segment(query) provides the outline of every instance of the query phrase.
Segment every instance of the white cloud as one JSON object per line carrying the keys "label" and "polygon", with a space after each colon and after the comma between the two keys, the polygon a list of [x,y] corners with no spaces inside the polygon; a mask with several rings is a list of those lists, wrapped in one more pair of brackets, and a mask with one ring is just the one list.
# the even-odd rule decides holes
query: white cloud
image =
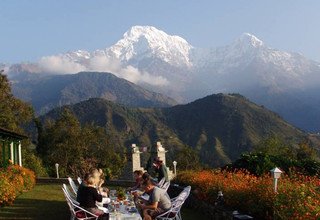
{"label": "white cloud", "polygon": [[143,72],[132,66],[128,66],[122,67],[120,60],[110,59],[103,55],[93,57],[89,59],[85,60],[86,65],[76,62],[64,55],[58,55],[56,56],[52,56],[42,57],[38,63],[41,68],[46,72],[52,73],[65,74],[75,73],[83,71],[88,71],[109,72],[121,78],[123,78],[129,81],[137,84],[142,83],[147,83],[151,85],[158,86],[162,86],[170,84],[167,79],[161,76],[153,76],[147,72]]}
{"label": "white cloud", "polygon": [[161,76],[154,76],[146,72],[139,71],[138,69],[130,65],[125,67],[122,67],[120,62],[118,61],[120,60],[110,59],[104,56],[97,56],[93,58],[92,58],[89,63],[89,70],[91,71],[95,71],[110,72],[121,78],[123,78],[131,82],[139,84],[140,83],[147,83],[151,85],[159,86],[163,86],[169,84],[168,80],[165,78]]}
{"label": "white cloud", "polygon": [[61,56],[57,55],[59,56],[50,56],[42,57],[39,61],[38,63],[39,65],[45,72],[54,73],[64,74],[69,73],[75,73],[83,71],[87,70],[86,69],[86,67],[78,63],[73,62],[72,60],[65,56]]}

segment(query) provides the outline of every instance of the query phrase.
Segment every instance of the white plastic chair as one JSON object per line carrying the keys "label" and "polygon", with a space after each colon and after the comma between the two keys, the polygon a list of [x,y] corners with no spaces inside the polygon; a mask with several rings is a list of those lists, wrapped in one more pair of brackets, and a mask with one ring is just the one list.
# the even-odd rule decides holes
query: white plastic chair
{"label": "white plastic chair", "polygon": [[66,184],[63,184],[63,188],[64,190],[68,195],[70,199],[71,199],[74,204],[79,205],[79,203],[76,199],[76,195],[72,192],[70,191]]}
{"label": "white plastic chair", "polygon": [[71,216],[70,215],[70,220],[76,220],[74,219],[83,220],[97,220],[98,218],[98,216],[84,209],[78,205],[74,204],[69,196],[69,195],[65,190],[63,186],[62,188],[63,192],[70,210]]}
{"label": "white plastic chair", "polygon": [[68,180],[70,185],[72,189],[76,196],[77,194],[78,188],[71,177],[68,177]]}
{"label": "white plastic chair", "polygon": [[159,188],[166,190],[164,191],[167,191],[170,185],[170,182],[165,182],[162,186],[162,187]]}
{"label": "white plastic chair", "polygon": [[181,214],[180,212],[181,208],[185,201],[188,197],[190,193],[191,189],[190,185],[189,187],[185,187],[183,191],[176,197],[171,200],[172,204],[171,209],[166,212],[156,217],[156,220],[182,220]]}
{"label": "white plastic chair", "polygon": [[81,182],[82,184],[82,179],[79,177],[78,176],[77,180],[80,186]]}
{"label": "white plastic chair", "polygon": [[160,188],[162,188],[162,187],[165,182],[165,178],[164,177],[158,182],[157,186]]}
{"label": "white plastic chair", "polygon": [[188,197],[191,191],[191,186],[186,186],[188,187],[185,187],[181,193],[176,197],[171,199],[172,202],[178,200],[182,200],[180,199],[186,198]]}

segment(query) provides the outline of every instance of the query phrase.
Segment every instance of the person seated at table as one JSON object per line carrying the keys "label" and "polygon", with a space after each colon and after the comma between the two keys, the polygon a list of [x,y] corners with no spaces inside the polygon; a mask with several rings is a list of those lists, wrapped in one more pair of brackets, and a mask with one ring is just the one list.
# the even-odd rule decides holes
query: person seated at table
{"label": "person seated at table", "polygon": [[102,193],[103,196],[106,197],[108,196],[109,189],[106,187],[102,187],[102,186],[104,182],[104,174],[102,170],[103,169],[92,168],[89,172],[97,179],[96,186],[97,190]]}
{"label": "person seated at table", "polygon": [[169,196],[166,191],[154,185],[151,180],[148,180],[143,182],[142,186],[143,186],[145,192],[149,194],[149,200],[147,201],[142,201],[142,204],[138,202],[137,207],[142,210],[143,216],[143,220],[150,220],[154,219],[159,215],[167,211],[171,208],[171,201]]}
{"label": "person seated at table", "polygon": [[86,179],[88,179],[88,177],[90,174],[91,173],[86,173],[84,176],[84,177],[80,185],[79,185],[76,197],[76,200],[79,201],[79,191],[83,190],[81,189],[87,186]]}
{"label": "person seated at table", "polygon": [[99,182],[98,187],[102,187],[102,189],[100,190],[106,193],[106,194],[109,193],[110,190],[106,187],[103,187],[102,186],[105,180],[105,175],[102,169],[100,168],[98,169],[99,175],[99,180],[100,178]]}
{"label": "person seated at table", "polygon": [[90,173],[89,173],[85,175],[85,179],[84,180],[86,185],[85,185],[78,190],[77,195],[78,193],[77,199],[80,204],[80,206],[84,208],[90,212],[100,217],[98,218],[100,219],[108,219],[108,215],[103,211],[96,206],[96,202],[102,202],[103,198],[101,194],[99,194],[97,188],[96,190],[96,186],[98,183],[99,179]]}
{"label": "person seated at table", "polygon": [[158,183],[161,179],[165,178],[165,182],[168,182],[169,180],[167,168],[163,162],[159,157],[155,158],[154,161],[153,165],[156,175],[157,173]]}
{"label": "person seated at table", "polygon": [[143,171],[141,170],[136,170],[133,172],[135,183],[135,185],[134,186],[127,189],[128,191],[132,191],[139,190],[141,187],[141,185],[143,181],[142,175],[143,177]]}

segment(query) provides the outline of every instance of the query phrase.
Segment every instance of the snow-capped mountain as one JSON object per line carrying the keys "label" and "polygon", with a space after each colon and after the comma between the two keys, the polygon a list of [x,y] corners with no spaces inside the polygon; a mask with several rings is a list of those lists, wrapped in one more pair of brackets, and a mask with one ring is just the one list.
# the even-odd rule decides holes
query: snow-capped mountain
{"label": "snow-capped mountain", "polygon": [[190,61],[190,51],[193,47],[184,39],[178,36],[173,36],[169,35],[162,31],[150,26],[134,26],[128,31],[123,35],[123,39],[119,40],[116,44],[106,50],[106,54],[110,57],[114,57],[124,62],[128,62],[132,61],[137,62],[146,58],[157,58],[162,60],[174,66],[182,67],[184,66],[189,67],[193,65]]}
{"label": "snow-capped mountain", "polygon": [[[111,72],[120,77],[141,85],[149,89],[166,94],[181,102],[189,101],[209,94],[221,92],[238,92],[261,104],[281,113],[288,121],[295,122],[295,118],[302,118],[297,115],[286,117],[286,111],[294,112],[295,105],[276,103],[281,95],[285,101],[289,94],[296,94],[290,97],[294,103],[301,103],[301,94],[308,98],[309,102],[320,99],[311,95],[308,89],[320,88],[320,70],[319,63],[306,58],[300,54],[282,51],[272,48],[252,34],[248,33],[243,34],[228,45],[216,48],[196,48],[179,36],[170,35],[154,27],[148,26],[134,26],[124,33],[123,38],[110,47],[91,51],[79,50],[57,55],[42,57],[37,64],[24,64],[12,65],[8,72],[36,72],[57,73],[61,74],[68,73],[76,73],[82,71],[92,71]],[[320,112],[320,105],[314,108]]]}

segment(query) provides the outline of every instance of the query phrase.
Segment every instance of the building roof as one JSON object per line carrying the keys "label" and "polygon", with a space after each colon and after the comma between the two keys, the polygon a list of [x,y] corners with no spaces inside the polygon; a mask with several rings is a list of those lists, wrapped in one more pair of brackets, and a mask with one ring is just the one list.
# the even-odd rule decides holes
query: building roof
{"label": "building roof", "polygon": [[26,136],[13,131],[0,127],[0,136],[5,137],[9,137],[21,140],[24,139],[29,138]]}

